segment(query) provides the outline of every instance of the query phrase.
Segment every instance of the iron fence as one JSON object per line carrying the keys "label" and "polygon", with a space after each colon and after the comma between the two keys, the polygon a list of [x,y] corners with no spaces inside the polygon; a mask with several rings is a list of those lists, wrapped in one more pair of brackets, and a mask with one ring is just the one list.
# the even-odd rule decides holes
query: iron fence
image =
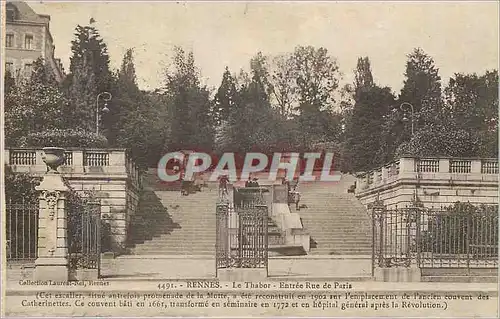
{"label": "iron fence", "polygon": [[34,261],[37,257],[38,225],[39,207],[38,202],[34,203],[25,201],[17,202],[13,202],[9,200],[6,205],[6,255],[7,261],[25,261],[30,262]]}
{"label": "iron fence", "polygon": [[100,269],[101,241],[101,207],[99,202],[91,202],[76,207],[68,206],[68,248],[70,269]]}
{"label": "iron fence", "polygon": [[216,218],[216,268],[267,268],[268,266],[268,210],[266,205],[262,205],[254,202],[242,202],[238,205],[233,206],[227,201],[217,203]]}
{"label": "iron fence", "polygon": [[474,211],[463,212],[451,209],[430,209],[419,207],[408,207],[401,209],[386,209],[382,206],[375,206],[372,210],[373,240],[373,267],[388,267],[401,266],[408,267],[413,263],[422,268],[498,268],[498,210],[493,207],[480,208]]}

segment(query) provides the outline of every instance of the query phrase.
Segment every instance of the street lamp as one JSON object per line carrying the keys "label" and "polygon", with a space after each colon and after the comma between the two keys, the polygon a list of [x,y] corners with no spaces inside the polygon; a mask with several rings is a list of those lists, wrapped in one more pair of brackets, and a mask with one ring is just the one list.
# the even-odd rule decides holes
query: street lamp
{"label": "street lamp", "polygon": [[[413,105],[407,102],[405,102],[400,105],[400,107],[401,111],[405,112],[404,108],[405,106],[409,106],[411,111],[411,133],[413,137],[414,131],[414,109]],[[408,121],[408,119],[405,115],[403,118],[403,121]]]}
{"label": "street lamp", "polygon": [[[96,133],[98,136],[99,132],[100,112],[107,113],[109,112],[109,109],[107,107],[107,102],[111,100],[112,99],[112,95],[108,92],[102,92],[98,94],[96,98]],[[102,110],[99,110],[99,100],[101,97],[102,95],[102,98],[105,102],[104,106]]]}

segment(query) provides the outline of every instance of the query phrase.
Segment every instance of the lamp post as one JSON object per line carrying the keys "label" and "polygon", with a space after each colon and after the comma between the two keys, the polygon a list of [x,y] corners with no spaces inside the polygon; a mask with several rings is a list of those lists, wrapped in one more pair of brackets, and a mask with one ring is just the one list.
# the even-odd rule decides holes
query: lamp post
{"label": "lamp post", "polygon": [[[96,98],[96,133],[98,136],[99,132],[100,112],[101,111],[105,113],[109,112],[109,110],[107,107],[107,102],[111,100],[112,99],[112,95],[108,92],[102,92],[98,94]],[[99,100],[101,97],[102,95],[102,98],[105,102],[104,108],[101,110],[99,110]]]}
{"label": "lamp post", "polygon": [[[404,112],[405,110],[404,111],[405,106],[409,106],[411,111],[411,134],[413,137],[414,133],[414,109],[413,105],[407,102],[405,102],[400,105],[400,110]],[[408,119],[405,115],[403,118],[403,121],[408,121]]]}

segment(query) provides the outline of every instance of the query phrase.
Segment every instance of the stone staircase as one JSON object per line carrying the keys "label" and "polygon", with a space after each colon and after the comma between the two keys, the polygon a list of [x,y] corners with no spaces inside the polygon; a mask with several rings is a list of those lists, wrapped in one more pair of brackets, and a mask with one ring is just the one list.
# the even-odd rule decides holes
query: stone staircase
{"label": "stone staircase", "polygon": [[371,255],[372,251],[371,240],[371,220],[366,209],[352,194],[348,194],[347,190],[351,183],[349,176],[337,183],[329,182],[303,183],[298,186],[301,193],[301,206],[306,206],[297,211],[291,206],[292,212],[299,212],[306,231],[311,235],[311,250],[308,254],[315,255]]}
{"label": "stone staircase", "polygon": [[150,189],[146,189],[138,208],[139,214],[132,218],[131,253],[137,255],[215,255],[215,205],[217,198],[217,192],[209,189],[182,197],[178,191],[154,191]]}
{"label": "stone staircase", "polygon": [[[172,184],[167,187],[156,180],[156,172],[150,173],[146,180],[144,193],[140,202],[138,212],[131,220],[130,253],[137,255],[215,255],[215,230],[216,226],[215,209],[218,194],[215,183],[210,183],[199,192],[182,197],[179,191],[172,191]],[[347,175],[341,182],[333,183],[318,182],[314,183],[301,183],[299,187],[302,195],[301,204],[307,206],[299,211],[305,229],[311,236],[311,250],[308,254],[317,255],[371,255],[371,232],[370,219],[366,210],[352,194],[348,194],[347,190],[352,182]],[[283,255],[277,252],[283,244],[280,231],[273,220],[269,219],[268,227],[270,249],[270,255]],[[295,212],[295,207],[290,208]]]}

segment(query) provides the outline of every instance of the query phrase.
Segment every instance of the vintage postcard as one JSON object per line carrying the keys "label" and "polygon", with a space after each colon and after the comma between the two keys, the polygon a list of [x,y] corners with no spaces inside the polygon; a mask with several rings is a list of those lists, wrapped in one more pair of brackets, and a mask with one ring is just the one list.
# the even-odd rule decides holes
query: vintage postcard
{"label": "vintage postcard", "polygon": [[315,2],[117,1],[2,1],[2,34],[1,191],[2,316],[10,317],[375,317],[498,318],[498,209],[499,5],[497,1],[426,1],[422,2],[330,1]]}

